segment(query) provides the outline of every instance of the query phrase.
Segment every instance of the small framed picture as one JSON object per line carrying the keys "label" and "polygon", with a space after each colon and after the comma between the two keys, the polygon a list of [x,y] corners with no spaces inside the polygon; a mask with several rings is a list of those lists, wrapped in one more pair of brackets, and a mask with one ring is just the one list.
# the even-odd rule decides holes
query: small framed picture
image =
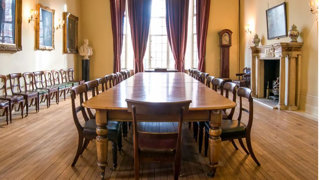
{"label": "small framed picture", "polygon": [[66,12],[64,12],[63,15],[64,22],[63,33],[63,39],[64,53],[78,54],[78,20],[79,18],[75,16],[70,13]]}
{"label": "small framed picture", "polygon": [[21,33],[22,11],[22,0],[0,0],[0,51],[3,52],[7,52],[18,51],[22,50],[21,41]]}
{"label": "small framed picture", "polygon": [[38,16],[36,20],[35,27],[36,25],[36,49],[41,50],[53,50],[54,48],[54,18],[55,10],[43,6],[39,4],[37,6]]}

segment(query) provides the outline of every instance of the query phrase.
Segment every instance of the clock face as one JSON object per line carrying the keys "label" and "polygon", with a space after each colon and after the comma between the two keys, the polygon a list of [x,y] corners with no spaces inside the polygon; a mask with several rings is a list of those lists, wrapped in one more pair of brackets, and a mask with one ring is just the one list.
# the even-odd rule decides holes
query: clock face
{"label": "clock face", "polygon": [[230,45],[230,38],[228,33],[224,33],[222,36],[222,45]]}

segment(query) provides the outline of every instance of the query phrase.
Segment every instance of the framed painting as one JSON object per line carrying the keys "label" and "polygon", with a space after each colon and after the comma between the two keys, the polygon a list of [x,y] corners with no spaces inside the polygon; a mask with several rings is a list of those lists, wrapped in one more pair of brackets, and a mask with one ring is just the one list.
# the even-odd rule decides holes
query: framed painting
{"label": "framed painting", "polygon": [[64,12],[63,15],[64,22],[63,33],[63,39],[64,53],[78,54],[78,22],[79,18],[75,16],[70,13],[66,12]]}
{"label": "framed painting", "polygon": [[287,29],[286,10],[286,4],[285,2],[283,3],[278,5],[267,10],[266,11],[267,29],[267,33],[268,39],[273,39],[287,36]]}
{"label": "framed painting", "polygon": [[41,50],[53,50],[54,48],[54,18],[55,10],[43,6],[39,4],[37,6],[38,16],[36,19],[35,27],[36,31],[36,41],[35,46],[36,44],[36,49]]}
{"label": "framed painting", "polygon": [[22,12],[22,0],[0,0],[0,51],[3,52],[11,52],[18,51],[22,50],[21,41],[21,34]]}

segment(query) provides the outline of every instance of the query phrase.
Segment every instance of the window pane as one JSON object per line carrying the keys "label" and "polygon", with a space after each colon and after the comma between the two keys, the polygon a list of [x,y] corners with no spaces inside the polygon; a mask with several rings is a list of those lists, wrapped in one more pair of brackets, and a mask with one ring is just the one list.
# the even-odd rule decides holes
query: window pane
{"label": "window pane", "polygon": [[[146,51],[144,58],[144,69],[162,68],[175,69],[175,63],[173,55],[170,47],[168,41],[166,26],[166,19],[165,0],[154,0],[152,3],[151,16],[149,34]],[[196,67],[198,65],[196,33],[196,19],[195,12],[196,14],[195,0],[191,0],[189,4],[189,15],[187,45],[185,59],[185,69]],[[123,68],[128,68],[133,67],[134,63],[133,56],[133,52],[131,36],[129,23],[127,17],[125,17],[124,32],[123,48],[121,58],[122,65],[120,66]]]}

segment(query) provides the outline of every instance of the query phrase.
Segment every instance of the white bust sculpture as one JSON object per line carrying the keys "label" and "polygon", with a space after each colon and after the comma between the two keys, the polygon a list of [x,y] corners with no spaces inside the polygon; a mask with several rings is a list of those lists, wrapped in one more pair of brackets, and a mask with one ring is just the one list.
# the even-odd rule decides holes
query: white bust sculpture
{"label": "white bust sculpture", "polygon": [[90,58],[88,57],[93,55],[93,52],[92,47],[89,46],[89,42],[88,39],[84,39],[83,41],[83,45],[79,48],[79,52],[80,56],[83,56],[83,59],[88,59]]}

